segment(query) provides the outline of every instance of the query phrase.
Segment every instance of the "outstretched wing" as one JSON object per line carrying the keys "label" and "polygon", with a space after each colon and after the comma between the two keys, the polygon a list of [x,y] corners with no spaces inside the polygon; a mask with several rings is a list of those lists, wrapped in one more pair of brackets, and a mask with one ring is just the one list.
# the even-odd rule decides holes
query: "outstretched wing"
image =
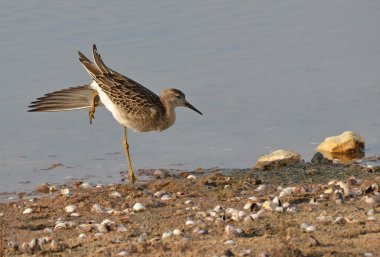
{"label": "outstretched wing", "polygon": [[143,112],[148,114],[152,108],[158,111],[163,111],[164,109],[159,97],[154,93],[142,85],[131,79],[107,67],[102,60],[100,55],[97,50],[95,43],[93,46],[93,52],[94,64],[85,56],[79,51],[79,59],[88,72],[112,101],[114,103],[132,114],[140,114]]}

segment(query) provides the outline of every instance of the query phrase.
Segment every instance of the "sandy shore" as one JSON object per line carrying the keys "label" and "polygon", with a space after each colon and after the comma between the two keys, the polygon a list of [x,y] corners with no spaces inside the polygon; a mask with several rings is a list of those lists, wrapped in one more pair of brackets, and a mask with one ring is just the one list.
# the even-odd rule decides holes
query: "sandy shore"
{"label": "sandy shore", "polygon": [[0,204],[1,235],[3,244],[1,253],[5,256],[31,255],[36,256],[365,256],[376,256],[380,251],[380,199],[379,192],[380,176],[375,172],[370,172],[357,166],[302,164],[270,171],[240,170],[220,171],[200,170],[175,174],[163,171],[156,171],[157,178],[135,184],[92,185],[78,181],[71,184],[52,187],[41,185],[33,196],[20,194],[20,199]]}

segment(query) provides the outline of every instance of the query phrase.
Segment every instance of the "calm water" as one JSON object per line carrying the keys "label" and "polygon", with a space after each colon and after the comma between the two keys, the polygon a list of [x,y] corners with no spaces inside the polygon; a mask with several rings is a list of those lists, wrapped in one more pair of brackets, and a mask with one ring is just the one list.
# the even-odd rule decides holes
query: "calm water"
{"label": "calm water", "polygon": [[[380,1],[309,1],[293,0],[271,1],[214,1],[141,1],[106,4],[102,1],[1,1],[0,16],[0,68],[1,72],[0,105],[0,191],[13,191],[29,189],[44,181],[62,182],[71,177],[79,178],[92,177],[92,181],[118,181],[120,171],[128,169],[122,146],[122,129],[106,110],[97,109],[93,126],[89,124],[87,111],[55,113],[26,113],[28,103],[45,93],[66,87],[88,83],[89,77],[77,59],[77,49],[89,55],[92,43],[96,43],[105,61],[110,67],[131,77],[157,93],[167,87],[175,87],[184,91],[189,101],[204,113],[203,117],[188,109],[178,109],[176,125],[162,133],[129,133],[131,152],[135,168],[184,168],[207,167],[240,168],[251,167],[260,155],[280,147],[299,151],[307,161],[313,156],[315,145],[326,137],[347,130],[355,130],[367,140],[367,155],[380,154]],[[64,167],[45,171],[53,163],[62,163]]]}

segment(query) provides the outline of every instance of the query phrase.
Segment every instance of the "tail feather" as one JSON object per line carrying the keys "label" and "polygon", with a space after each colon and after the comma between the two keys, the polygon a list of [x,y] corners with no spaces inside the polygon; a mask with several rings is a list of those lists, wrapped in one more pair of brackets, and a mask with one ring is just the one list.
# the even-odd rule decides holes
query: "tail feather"
{"label": "tail feather", "polygon": [[[28,112],[45,112],[66,111],[87,108],[91,107],[92,96],[95,91],[88,85],[82,85],[84,86],[73,87],[46,94],[35,101],[31,102]],[[95,99],[95,107],[101,104],[98,95]]]}

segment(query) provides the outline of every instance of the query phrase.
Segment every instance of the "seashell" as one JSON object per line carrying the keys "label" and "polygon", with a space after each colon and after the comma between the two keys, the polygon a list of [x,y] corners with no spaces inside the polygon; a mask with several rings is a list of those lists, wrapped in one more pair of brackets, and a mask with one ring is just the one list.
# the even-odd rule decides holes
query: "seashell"
{"label": "seashell", "polygon": [[182,235],[184,233],[179,229],[174,229],[173,231],[173,235],[178,236]]}
{"label": "seashell", "polygon": [[40,249],[40,246],[38,242],[38,238],[34,238],[27,244],[29,245],[27,245],[32,252],[33,252],[38,249]]}
{"label": "seashell", "polygon": [[282,206],[282,204],[278,197],[276,197],[271,201],[278,206]]}
{"label": "seashell", "polygon": [[64,229],[67,228],[66,223],[64,222],[60,222],[56,224],[54,228],[56,230],[60,229]]}
{"label": "seashell", "polygon": [[285,196],[289,196],[292,195],[293,192],[292,187],[287,187],[289,188],[284,188],[281,192],[279,196],[280,198]]}
{"label": "seashell", "polygon": [[262,206],[263,209],[272,210],[273,210],[278,207],[279,207],[277,204],[271,201],[265,201]]}
{"label": "seashell", "polygon": [[110,231],[108,230],[110,230],[108,225],[106,224],[95,224],[95,227],[97,231],[101,233],[106,233]]}
{"label": "seashell", "polygon": [[316,220],[321,223],[327,225],[325,224],[329,224],[333,222],[333,217],[331,216],[322,215],[318,217],[317,216]]}
{"label": "seashell", "polygon": [[305,230],[307,232],[311,232],[316,231],[316,227],[312,225],[308,226]]}
{"label": "seashell", "polygon": [[60,192],[62,196],[67,196],[65,197],[71,196],[71,192],[70,192],[69,188],[65,188],[61,190],[60,191]]}
{"label": "seashell", "polygon": [[188,175],[187,178],[189,180],[195,180],[196,178],[196,176],[192,175]]}
{"label": "seashell", "polygon": [[242,230],[238,229],[231,225],[226,225],[225,230],[225,231],[228,237],[229,236],[239,236],[242,232]]}
{"label": "seashell", "polygon": [[123,224],[119,224],[118,226],[117,224],[116,231],[119,232],[127,232],[128,230]]}
{"label": "seashell", "polygon": [[231,217],[231,216],[236,210],[237,209],[231,208],[227,208],[225,211],[227,217]]}
{"label": "seashell", "polygon": [[206,229],[199,229],[197,232],[197,234],[201,235],[205,235],[208,234],[208,230]]}
{"label": "seashell", "polygon": [[163,239],[168,238],[173,236],[173,231],[169,230],[169,231],[163,233],[162,236]]}
{"label": "seashell", "polygon": [[215,223],[216,225],[225,224],[225,220],[221,218],[216,218],[214,223]]}
{"label": "seashell", "polygon": [[53,230],[50,228],[46,228],[42,231],[45,233],[53,233]]}
{"label": "seashell", "polygon": [[217,212],[216,212],[212,210],[210,210],[209,212],[208,210],[208,215],[212,217],[217,217],[218,216]]}
{"label": "seashell", "polygon": [[114,191],[110,193],[110,196],[115,198],[119,198],[123,196],[118,192]]}
{"label": "seashell", "polygon": [[307,223],[302,223],[300,226],[300,228],[305,229],[311,225]]}
{"label": "seashell", "polygon": [[84,182],[80,184],[80,188],[86,189],[91,187],[91,184],[88,182]]}
{"label": "seashell", "polygon": [[72,213],[76,211],[77,207],[74,205],[69,205],[65,207],[65,211],[68,213]]}
{"label": "seashell", "polygon": [[335,184],[341,187],[339,188],[342,188],[345,196],[349,196],[350,192],[350,190],[348,184],[344,182],[340,181]]}
{"label": "seashell", "polygon": [[82,215],[80,213],[74,212],[73,214],[72,212],[70,216],[73,217],[79,217]]}
{"label": "seashell", "polygon": [[96,233],[93,235],[97,238],[101,238],[104,237],[104,234],[100,232]]}
{"label": "seashell", "polygon": [[100,213],[104,213],[104,211],[102,207],[98,204],[94,204],[91,209],[91,212]]}
{"label": "seashell", "polygon": [[86,234],[82,233],[81,234],[80,233],[78,237],[82,239],[87,238]]}
{"label": "seashell", "polygon": [[223,210],[223,206],[222,208],[220,205],[218,205],[216,206],[215,207],[213,210],[216,212],[219,212]]}
{"label": "seashell", "polygon": [[268,185],[262,184],[260,185],[259,185],[257,189],[254,191],[261,192],[262,192],[268,189],[270,187]]}
{"label": "seashell", "polygon": [[282,207],[285,208],[285,209],[290,207],[290,203],[288,202],[286,202],[282,204]]}
{"label": "seashell", "polygon": [[167,194],[164,194],[161,198],[161,200],[166,201],[174,199],[169,195]]}
{"label": "seashell", "polygon": [[367,215],[369,216],[373,216],[375,214],[375,210],[374,209],[370,209],[369,211],[368,209]]}
{"label": "seashell", "polygon": [[159,198],[166,194],[168,194],[164,191],[156,191],[158,192],[154,193],[153,197],[154,195],[154,197]]}
{"label": "seashell", "polygon": [[24,210],[23,213],[24,214],[29,214],[34,213],[34,209],[32,208],[28,208]]}
{"label": "seashell", "polygon": [[190,205],[188,204],[193,204],[195,203],[191,200],[188,200],[184,202],[185,204]]}
{"label": "seashell", "polygon": [[283,212],[284,211],[284,207],[276,207],[274,210],[274,211],[279,212]]}
{"label": "seashell", "polygon": [[194,220],[187,220],[186,223],[187,226],[191,226],[196,224],[195,223]]}
{"label": "seashell", "polygon": [[116,255],[121,256],[126,256],[130,255],[129,252],[122,250],[124,251],[121,251]]}
{"label": "seashell", "polygon": [[20,250],[19,249],[19,244],[18,243],[14,241],[10,241],[8,244],[9,247],[16,251]]}
{"label": "seashell", "polygon": [[227,240],[223,243],[226,245],[231,245],[236,243],[232,240]]}

